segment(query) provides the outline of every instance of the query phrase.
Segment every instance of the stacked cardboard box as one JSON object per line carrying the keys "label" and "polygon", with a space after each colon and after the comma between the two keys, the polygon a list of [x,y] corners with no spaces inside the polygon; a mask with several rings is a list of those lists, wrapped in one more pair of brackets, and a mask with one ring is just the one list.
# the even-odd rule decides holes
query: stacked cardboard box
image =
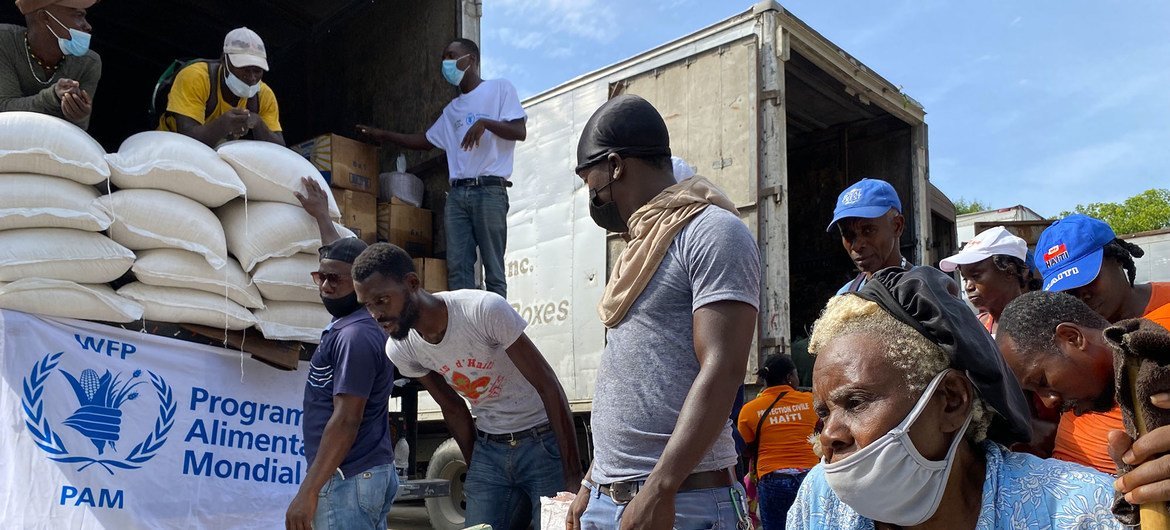
{"label": "stacked cardboard box", "polygon": [[369,244],[377,243],[377,206],[376,197],[371,194],[345,189],[332,188],[332,192],[342,215],[340,223],[351,230],[361,239]]}
{"label": "stacked cardboard box", "polygon": [[446,291],[448,287],[446,261],[433,258],[416,258],[414,261],[416,272],[419,276],[424,290],[432,293],[442,291]]}
{"label": "stacked cardboard box", "polygon": [[400,247],[407,251],[412,257],[431,257],[433,243],[432,214],[430,210],[414,207],[394,197],[389,203],[378,203],[377,208],[377,222],[378,238]]}
{"label": "stacked cardboard box", "polygon": [[334,134],[326,134],[296,145],[292,148],[315,165],[320,171],[331,187],[352,190],[377,196],[379,183],[379,159],[377,147]]}
{"label": "stacked cardboard box", "polygon": [[314,164],[328,182],[342,215],[341,224],[352,231],[364,241],[371,244],[377,241],[378,223],[377,203],[379,164],[377,147],[334,134],[326,134],[296,145],[293,149]]}

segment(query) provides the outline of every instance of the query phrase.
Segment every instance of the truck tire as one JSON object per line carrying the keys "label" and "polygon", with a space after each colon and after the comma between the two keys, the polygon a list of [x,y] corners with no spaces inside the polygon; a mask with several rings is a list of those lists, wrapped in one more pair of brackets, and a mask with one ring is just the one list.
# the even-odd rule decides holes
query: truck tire
{"label": "truck tire", "polygon": [[425,500],[426,507],[432,528],[439,530],[460,530],[464,528],[466,502],[463,493],[467,470],[467,466],[456,440],[450,438],[441,444],[434,452],[429,462],[426,475],[426,479],[444,479],[450,481],[450,493],[448,497],[429,498]]}

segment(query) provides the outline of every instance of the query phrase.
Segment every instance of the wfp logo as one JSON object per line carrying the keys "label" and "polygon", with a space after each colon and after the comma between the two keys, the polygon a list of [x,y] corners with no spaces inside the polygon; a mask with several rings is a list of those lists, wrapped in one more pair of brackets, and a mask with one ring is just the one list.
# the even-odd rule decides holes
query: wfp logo
{"label": "wfp logo", "polygon": [[[158,415],[153,428],[139,444],[133,446],[121,459],[114,455],[120,452],[117,445],[122,436],[124,405],[144,398],[138,388],[148,383],[142,370],[135,370],[128,378],[122,373],[112,374],[107,370],[101,376],[93,369],[83,369],[78,377],[57,367],[64,352],[47,355],[34,365],[28,377],[23,380],[22,406],[27,426],[37,446],[49,454],[52,461],[80,465],[78,472],[96,464],[112,475],[115,469],[137,469],[155,456],[167,440],[167,436],[174,423],[176,407],[171,388],[162,377],[148,371],[149,382],[159,402]],[[76,402],[77,408],[62,424],[73,429],[90,441],[96,451],[96,456],[90,451],[70,452],[44,412],[45,401],[54,401],[65,398]],[[72,396],[66,393],[45,393],[53,371],[59,372],[72,390]],[[53,388],[66,388],[62,383]]]}
{"label": "wfp logo", "polygon": [[851,205],[857,203],[861,199],[863,194],[861,188],[853,188],[848,191],[842,198],[841,202],[846,205]]}

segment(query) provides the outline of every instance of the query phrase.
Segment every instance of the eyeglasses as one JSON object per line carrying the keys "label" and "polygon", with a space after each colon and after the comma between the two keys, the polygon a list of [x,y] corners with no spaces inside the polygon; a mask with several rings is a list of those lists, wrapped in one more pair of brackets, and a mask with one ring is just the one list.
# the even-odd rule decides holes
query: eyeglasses
{"label": "eyeglasses", "polygon": [[316,286],[320,287],[327,282],[337,285],[343,280],[348,281],[351,279],[351,275],[344,274],[328,273],[317,271],[313,271],[311,275]]}

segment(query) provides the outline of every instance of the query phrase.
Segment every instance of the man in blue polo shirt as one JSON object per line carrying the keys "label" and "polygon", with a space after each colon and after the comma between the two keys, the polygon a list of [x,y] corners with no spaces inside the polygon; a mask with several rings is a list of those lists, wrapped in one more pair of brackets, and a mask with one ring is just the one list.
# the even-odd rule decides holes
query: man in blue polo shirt
{"label": "man in blue polo shirt", "polygon": [[826,231],[831,233],[835,225],[839,230],[843,247],[859,271],[858,275],[839,289],[837,294],[858,291],[875,272],[888,267],[912,268],[912,264],[900,254],[899,241],[905,227],[905,220],[901,213],[902,207],[897,193],[889,183],[882,180],[864,178],[839,194],[834,212],[834,216]]}
{"label": "man in blue polo shirt", "polygon": [[286,530],[354,529],[384,529],[398,485],[389,426],[388,407],[395,369],[383,352],[387,337],[380,326],[357,300],[351,276],[353,263],[367,245],[357,238],[340,238],[329,217],[325,192],[310,180],[305,195],[297,194],[306,210],[317,219],[322,239],[319,269],[311,274],[319,289],[323,304],[335,318],[322,334],[321,342],[313,356],[305,388],[303,430],[308,471],[286,514]]}

